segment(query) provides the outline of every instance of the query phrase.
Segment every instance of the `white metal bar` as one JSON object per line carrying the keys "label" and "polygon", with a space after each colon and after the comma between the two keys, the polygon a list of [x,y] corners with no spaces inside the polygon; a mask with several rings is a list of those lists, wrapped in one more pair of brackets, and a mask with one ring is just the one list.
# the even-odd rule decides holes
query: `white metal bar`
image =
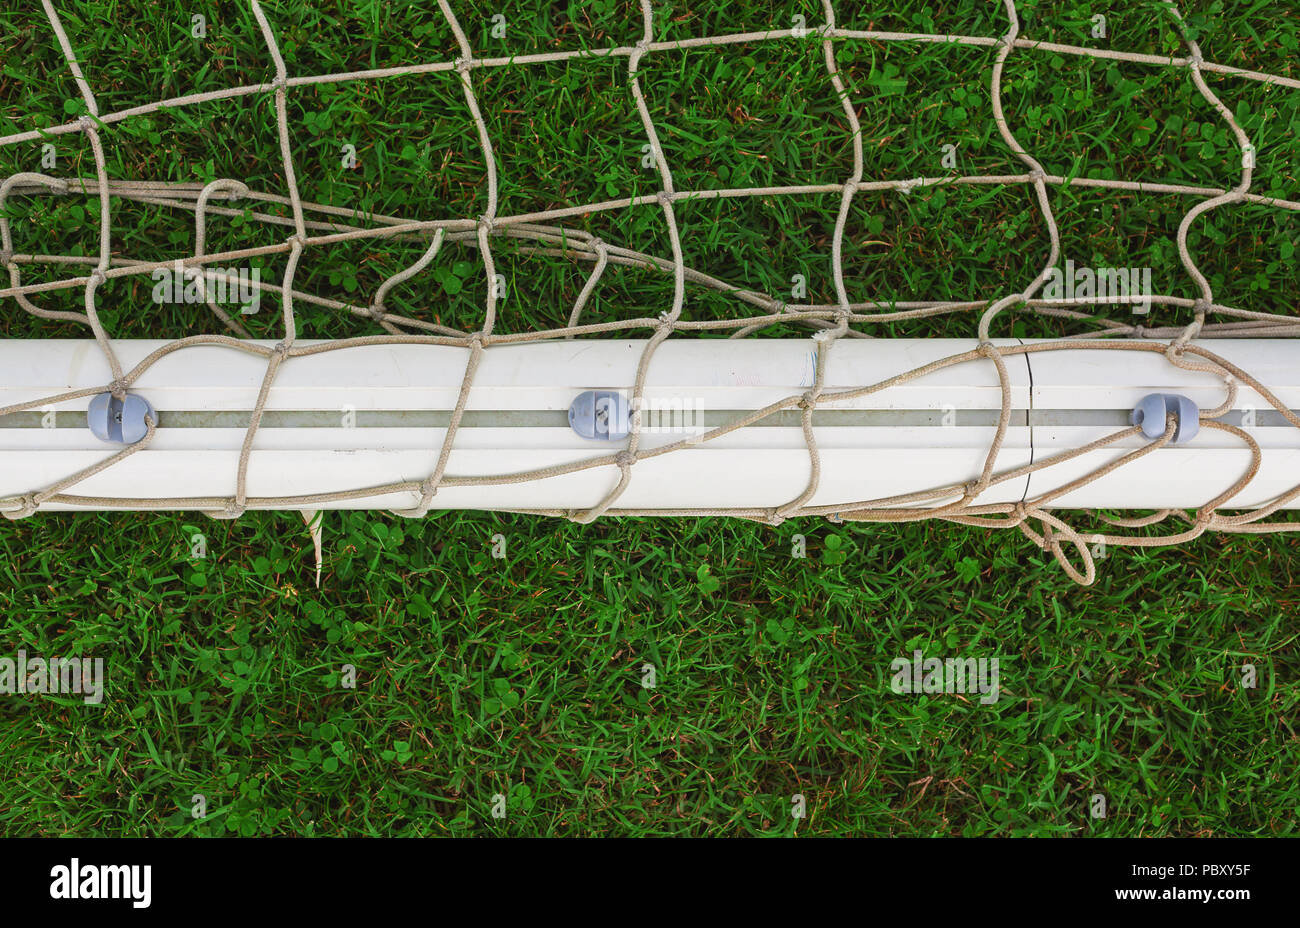
{"label": "white metal bar", "polygon": [[[454,406],[468,356],[466,348],[426,345],[377,345],[341,349],[286,361],[271,388],[267,409],[275,413],[257,434],[247,477],[250,498],[290,496],[422,480],[434,466],[446,429],[427,424]],[[873,394],[819,406],[815,427],[823,480],[809,504],[832,506],[970,481],[979,476],[1002,399],[994,365],[979,358]],[[558,415],[584,389],[630,389],[645,342],[574,340],[491,347],[484,355],[447,470],[448,476],[503,475],[603,456],[623,446],[587,441],[574,434]],[[201,427],[203,413],[246,413],[254,404],[266,360],[228,348],[208,345],[181,348],[150,367],[131,388],[159,409],[162,424],[151,447],[76,485],[68,493],[116,498],[221,497],[233,495],[242,427]],[[1206,409],[1222,402],[1219,378],[1176,368],[1159,354],[1127,351],[1055,351],[1007,357],[1014,414],[997,465],[1001,472],[1117,432],[1135,403],[1150,392],[1184,392]],[[811,469],[801,429],[792,424],[747,428],[697,446],[638,461],[618,507],[665,509],[777,507],[802,493]],[[649,369],[645,396],[650,407],[677,404],[712,420],[805,392],[813,384],[816,344],[810,340],[674,340],[661,344]],[[1190,445],[1163,449],[1058,502],[1059,506],[1140,508],[1200,505],[1235,480],[1250,457],[1235,439],[1206,429]],[[89,399],[59,403],[56,417],[0,418],[0,498],[29,494],[116,451],[77,425]],[[10,341],[0,343],[0,407],[107,384],[109,371],[93,341]],[[442,487],[434,505],[443,508],[579,509],[599,502],[618,479],[617,468],[606,466],[541,481],[485,487]],[[828,357],[826,394],[862,387],[976,347],[972,340],[839,340]],[[1265,450],[1260,478],[1233,505],[1258,505],[1300,482],[1300,429],[1273,426],[1261,399],[1243,388],[1236,408],[1261,410],[1250,432]],[[1300,343],[1276,340],[1198,341],[1255,374],[1292,408],[1300,407]],[[1136,439],[1085,459],[996,485],[977,502],[1006,502],[1045,492],[1142,443]],[[166,341],[116,341],[115,349],[127,370]],[[406,493],[337,503],[338,508],[405,508],[415,500]],[[685,432],[645,432],[641,448],[652,449],[683,439]]]}

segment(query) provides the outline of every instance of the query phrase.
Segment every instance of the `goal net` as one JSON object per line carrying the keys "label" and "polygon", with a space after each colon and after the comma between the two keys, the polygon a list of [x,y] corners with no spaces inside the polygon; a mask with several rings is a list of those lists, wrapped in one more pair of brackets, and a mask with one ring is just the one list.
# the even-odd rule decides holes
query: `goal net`
{"label": "goal net", "polygon": [[[1297,316],[1295,124],[1300,78],[1213,61],[1177,4],[1148,5],[1154,49],[1113,48],[1103,16],[1072,20],[1084,45],[1050,41],[1025,30],[1050,4],[1011,0],[975,6],[970,31],[901,30],[830,0],[747,14],[762,25],[729,32],[653,4],[594,3],[574,14],[589,27],[549,42],[506,43],[517,14],[451,3],[368,5],[335,36],[302,35],[288,12],[250,0],[219,23],[175,7],[176,51],[105,40],[111,25],[82,19],[75,4],[42,0],[42,9],[7,14],[5,125],[0,141],[0,263],[7,269],[0,362],[0,508],[12,520],[47,510],[188,509],[230,519],[250,509],[384,508],[413,517],[448,505],[540,513],[587,522],[605,515],[718,515],[775,523],[801,515],[880,523],[932,519],[1022,532],[1086,584],[1106,546],[1179,544],[1207,532],[1286,532],[1300,492],[1300,320]],[[1070,140],[1105,152],[1111,143],[1088,126],[1063,135],[1050,159],[1029,142],[1070,121],[1050,74],[1065,65],[1096,67],[1115,97],[1097,94],[1102,126],[1146,92],[1163,97],[1139,123],[1146,134],[1177,139],[1218,183],[1161,157],[1141,166],[1141,180],[1058,156]],[[1083,246],[1144,208],[1170,227],[1154,240],[1111,239],[1139,259],[1104,263]],[[314,44],[358,41],[379,16],[393,35],[345,72],[310,65]],[[157,99],[132,98],[133,68],[161,87]],[[415,106],[423,114],[418,136],[385,114]],[[548,166],[517,180],[511,168],[542,153]],[[586,116],[558,123],[553,101],[564,101]],[[1048,76],[1017,78],[1022,61]]]}

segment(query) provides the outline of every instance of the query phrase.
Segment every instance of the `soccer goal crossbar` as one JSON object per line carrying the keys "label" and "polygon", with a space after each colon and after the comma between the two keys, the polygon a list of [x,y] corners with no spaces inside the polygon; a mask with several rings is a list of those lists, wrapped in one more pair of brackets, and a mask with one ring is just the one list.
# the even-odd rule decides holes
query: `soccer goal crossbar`
{"label": "soccer goal crossbar", "polygon": [[[435,506],[573,514],[597,505],[624,479],[622,428],[589,438],[570,419],[576,401],[594,390],[625,404],[627,429],[639,433],[639,447],[615,510],[670,514],[726,511],[760,518],[805,495],[800,511],[832,516],[864,508],[940,509],[960,500],[992,455],[992,478],[965,507],[1049,499],[1052,508],[1199,508],[1252,475],[1221,507],[1263,507],[1300,483],[1300,433],[1283,410],[1300,409],[1300,343],[1281,340],[1200,340],[1197,345],[1268,384],[1269,398],[1246,386],[1226,390],[1221,375],[1169,363],[1165,343],[1131,342],[1136,350],[1069,348],[1049,341],[997,340],[1004,377],[971,340],[844,340],[828,354],[822,389],[811,409],[805,398],[816,377],[819,343],[803,339],[670,341],[660,346],[639,398],[632,395],[644,340],[572,340],[497,346],[483,353],[469,390],[463,390],[471,349],[437,344],[378,344],[301,354],[286,361],[267,391],[246,462],[246,509],[335,508],[412,509],[455,421],[456,434],[437,488]],[[155,357],[130,390],[155,410],[147,447],[130,454],[96,436],[86,414],[110,374],[93,340],[0,341],[0,407],[24,407],[0,420],[0,507],[14,508],[35,491],[84,472],[77,483],[42,500],[41,509],[222,509],[231,495],[263,381],[265,359],[224,345],[192,345],[156,358],[168,341],[116,341],[115,348],[126,369]],[[1134,411],[1151,395],[1183,397],[1195,406],[1196,423],[1182,422],[1176,404],[1150,437],[1134,421]],[[1300,508],[1294,497],[1276,508]]]}

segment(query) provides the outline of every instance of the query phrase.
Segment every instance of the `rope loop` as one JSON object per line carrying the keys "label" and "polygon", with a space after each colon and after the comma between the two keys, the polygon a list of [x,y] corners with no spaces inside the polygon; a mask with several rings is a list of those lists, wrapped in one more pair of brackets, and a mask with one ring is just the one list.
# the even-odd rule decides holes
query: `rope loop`
{"label": "rope loop", "polygon": [[6,511],[2,514],[8,519],[13,520],[18,520],[27,518],[34,514],[39,507],[34,495],[29,494],[15,498],[20,504],[20,508],[15,511]]}

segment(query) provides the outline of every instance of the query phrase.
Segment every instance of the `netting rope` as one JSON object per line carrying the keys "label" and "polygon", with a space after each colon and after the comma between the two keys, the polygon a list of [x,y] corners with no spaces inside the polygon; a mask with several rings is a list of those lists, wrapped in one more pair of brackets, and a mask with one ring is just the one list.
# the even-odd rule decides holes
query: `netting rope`
{"label": "netting rope", "polygon": [[[150,419],[146,438],[35,492],[0,502],[7,519],[28,518],[46,503],[131,509],[196,509],[218,518],[235,518],[248,509],[299,509],[332,502],[407,493],[417,501],[398,515],[423,517],[441,488],[523,483],[594,468],[617,467],[618,481],[594,507],[582,510],[514,510],[590,522],[604,515],[732,516],[776,525],[794,516],[826,516],[834,521],[905,522],[933,519],[986,528],[1017,528],[1082,584],[1093,583],[1097,570],[1087,542],[1147,547],[1184,543],[1207,532],[1263,533],[1300,530],[1300,522],[1261,522],[1300,495],[1300,485],[1261,507],[1233,514],[1219,511],[1260,471],[1261,449],[1247,431],[1213,420],[1231,409],[1240,384],[1250,387],[1297,429],[1300,419],[1252,375],[1196,343],[1196,338],[1285,337],[1300,335],[1300,318],[1221,305],[1187,245],[1195,220],[1224,205],[1246,203],[1297,212],[1300,202],[1251,193],[1255,152],[1244,129],[1203,78],[1206,72],[1300,90],[1300,80],[1207,62],[1174,3],[1164,3],[1189,52],[1179,58],[1022,39],[1015,0],[1002,0],[1009,28],[999,37],[838,29],[832,0],[822,0],[825,23],[810,32],[821,42],[828,78],[851,130],[853,170],[841,183],[678,191],[639,81],[638,69],[648,54],[804,37],[799,29],[775,30],[654,42],[652,2],[640,0],[643,36],[634,46],[549,52],[499,58],[477,56],[447,0],[437,1],[461,54],[452,61],[291,78],[271,25],[257,0],[249,2],[276,72],[272,81],[179,97],[102,114],[51,0],[41,3],[88,114],[65,124],[0,137],[0,147],[78,132],[88,140],[96,170],[94,178],[58,178],[36,173],[17,173],[0,184],[0,259],[11,281],[0,293],[34,316],[88,326],[112,373],[107,387],[69,391],[0,408],[0,416],[110,391],[118,399],[160,358],[197,345],[219,346],[265,358],[265,371],[240,450],[233,495],[222,498],[101,498],[68,493],[73,486],[150,447],[158,426]],[[1013,413],[1007,357],[1064,350],[1155,351],[1179,368],[1214,373],[1224,383],[1225,402],[1201,413],[1201,427],[1234,435],[1251,453],[1251,463],[1237,481],[1192,513],[1167,509],[1133,519],[1092,513],[1114,528],[1148,528],[1174,518],[1190,527],[1169,535],[1081,534],[1052,511],[1051,502],[1171,443],[1177,423],[1171,415],[1162,436],[1048,493],[1016,503],[974,504],[988,488],[1141,435],[1141,427],[1129,427],[1085,445],[1008,471],[995,467]],[[247,468],[271,389],[282,366],[293,359],[367,345],[436,344],[468,349],[462,384],[435,465],[425,479],[306,495],[249,497]],[[374,214],[365,228],[341,221],[356,215],[344,208],[302,201],[294,167],[286,99],[294,87],[454,71],[479,139],[486,169],[487,209],[476,219],[414,221]],[[1228,189],[1053,175],[1018,142],[1003,110],[1002,79],[1011,52],[1033,50],[1187,70],[1201,97],[1229,127],[1242,153],[1240,180]],[[626,57],[629,88],[661,183],[655,193],[518,215],[499,215],[497,159],[472,83],[473,71],[603,56]],[[913,190],[948,185],[1018,185],[1031,187],[1050,237],[1050,258],[1024,289],[991,300],[851,302],[845,283],[843,245],[853,197],[860,192]],[[493,345],[648,331],[636,368],[630,434],[621,450],[576,462],[505,475],[453,475],[446,472],[479,365]],[[864,180],[862,129],[835,58],[835,42],[850,40],[996,47],[990,91],[996,131],[1026,169],[1018,174]],[[877,393],[953,366],[980,361],[996,368],[1002,399],[998,423],[977,479],[898,496],[811,507],[822,473],[812,414],[818,407]],[[260,345],[204,291],[205,302],[232,335],[201,334],[173,340],[124,371],[98,314],[96,292],[108,280],[154,272],[177,262],[132,260],[112,253],[112,200],[116,198],[195,213],[194,250],[181,264],[199,270],[202,285],[223,275],[208,265],[271,255],[288,255],[282,286],[257,281],[254,286],[281,299],[283,336],[275,346]],[[1142,300],[1194,311],[1190,325],[1143,327],[1073,309],[1101,301],[1095,298],[1044,299],[1039,294],[1060,257],[1061,244],[1048,190],[1065,186],[1204,197],[1184,214],[1175,239],[1181,264],[1200,292],[1195,300],[1156,294]],[[643,450],[639,406],[650,365],[658,347],[676,332],[722,332],[739,338],[768,326],[793,323],[810,326],[819,348],[812,387],[686,440]],[[694,199],[840,193],[832,241],[833,304],[793,304],[686,267],[674,203]],[[271,94],[288,197],[254,190],[228,177],[205,184],[110,179],[100,134],[115,123],[154,112],[256,94]],[[639,461],[708,442],[786,410],[798,409],[811,468],[806,489],[783,505],[760,509],[633,510],[615,508]],[[827,391],[826,359],[837,339],[871,337],[855,324],[894,322],[980,309],[979,346],[859,389]],[[593,265],[563,328],[495,334],[498,307],[492,237],[521,238],[525,253],[556,255]],[[481,328],[472,332],[389,312],[385,296],[427,268],[446,243],[477,245],[489,283]],[[395,238],[429,241],[420,259],[383,282],[368,305],[354,305],[294,289],[294,278],[305,251],[332,243]],[[12,195],[95,195],[101,207],[98,256],[16,254],[4,205]],[[656,317],[582,324],[583,309],[610,266],[651,269],[672,274],[672,306]],[[671,256],[649,255],[555,223],[578,215],[655,204],[662,210]],[[253,210],[251,220],[292,230],[281,243],[219,252],[205,251],[207,217],[244,215],[244,211],[210,204],[215,198],[289,207],[289,217]],[[995,347],[990,335],[995,318],[1010,309],[1093,323],[1099,329],[1044,343]],[[386,334],[298,345],[295,300],[371,318]],[[684,319],[687,282],[730,294],[759,313],[721,321]],[[84,287],[84,313],[44,309],[32,301],[33,295]],[[21,283],[22,265],[82,265],[89,273],[40,283]],[[1118,335],[1169,342],[1107,340]]]}

